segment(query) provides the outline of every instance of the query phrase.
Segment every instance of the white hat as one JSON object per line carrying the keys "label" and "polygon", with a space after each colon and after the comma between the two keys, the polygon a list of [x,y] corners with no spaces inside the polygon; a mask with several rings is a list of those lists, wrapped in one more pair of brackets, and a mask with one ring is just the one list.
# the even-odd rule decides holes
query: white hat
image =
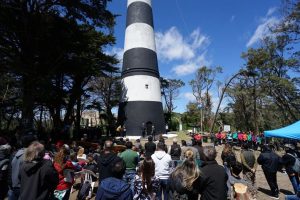
{"label": "white hat", "polygon": [[173,141],[175,143],[177,143],[177,138],[174,138]]}

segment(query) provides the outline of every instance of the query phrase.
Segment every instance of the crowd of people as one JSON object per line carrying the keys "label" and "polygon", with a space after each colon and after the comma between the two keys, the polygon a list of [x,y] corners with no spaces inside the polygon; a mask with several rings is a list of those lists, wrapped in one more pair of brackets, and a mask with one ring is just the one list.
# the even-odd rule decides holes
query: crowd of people
{"label": "crowd of people", "polygon": [[[19,139],[21,145],[19,149],[12,148],[4,137],[0,137],[0,199],[19,200],[68,200],[76,184],[75,177],[78,172],[89,171],[97,175],[90,180],[99,184],[95,196],[95,200],[107,200],[111,199],[122,200],[166,200],[171,199],[202,200],[249,199],[257,199],[256,174],[257,165],[261,165],[263,172],[271,190],[271,197],[279,200],[279,191],[276,175],[278,171],[284,172],[288,175],[294,190],[294,195],[286,195],[287,200],[300,199],[299,175],[300,167],[299,154],[295,145],[285,144],[285,154],[281,157],[275,153],[272,147],[268,145],[263,145],[260,154],[257,158],[251,144],[246,142],[241,145],[240,160],[230,144],[225,142],[221,156],[223,163],[219,165],[216,159],[217,153],[214,145],[202,146],[201,137],[194,137],[191,145],[183,139],[180,145],[177,139],[173,139],[173,144],[168,146],[162,137],[157,141],[153,141],[152,137],[148,136],[148,141],[143,145],[139,139],[133,142],[123,138],[108,140],[94,148],[85,148],[73,142],[69,144],[59,140],[55,145],[48,145],[31,135],[26,135]],[[85,185],[85,177],[81,175],[77,196],[78,200],[90,198],[93,187]],[[123,146],[126,148],[116,150],[115,146]]]}

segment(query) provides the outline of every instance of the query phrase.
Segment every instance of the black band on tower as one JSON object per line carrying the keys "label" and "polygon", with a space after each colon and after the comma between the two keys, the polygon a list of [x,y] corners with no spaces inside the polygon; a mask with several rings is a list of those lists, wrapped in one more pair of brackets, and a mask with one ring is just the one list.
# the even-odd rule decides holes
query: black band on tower
{"label": "black band on tower", "polygon": [[127,12],[126,27],[134,23],[145,23],[149,25],[150,25],[153,29],[152,7],[151,9],[150,5],[144,2],[136,1],[138,2],[131,3],[128,8]]}

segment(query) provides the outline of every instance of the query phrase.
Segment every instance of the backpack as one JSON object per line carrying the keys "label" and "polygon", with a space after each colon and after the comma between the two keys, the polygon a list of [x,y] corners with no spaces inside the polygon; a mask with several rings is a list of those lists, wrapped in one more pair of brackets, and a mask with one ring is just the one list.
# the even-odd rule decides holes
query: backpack
{"label": "backpack", "polygon": [[172,145],[171,148],[171,156],[173,156],[177,157],[178,155],[178,158],[181,154],[181,149],[180,145]]}
{"label": "backpack", "polygon": [[91,187],[91,183],[88,181],[84,181],[81,185],[80,189],[77,196],[77,200],[85,200],[86,198],[87,197],[88,197]]}
{"label": "backpack", "polygon": [[300,172],[300,159],[296,156],[292,154],[289,153],[287,154],[295,158],[295,161],[292,167],[293,170],[298,173]]}

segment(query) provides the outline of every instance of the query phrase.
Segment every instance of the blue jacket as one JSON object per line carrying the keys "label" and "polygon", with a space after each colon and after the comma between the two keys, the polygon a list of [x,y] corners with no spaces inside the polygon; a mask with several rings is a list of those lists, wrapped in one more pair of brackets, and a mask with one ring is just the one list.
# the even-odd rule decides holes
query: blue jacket
{"label": "blue jacket", "polygon": [[96,197],[96,200],[132,200],[133,198],[132,190],[130,189],[130,185],[122,180],[112,177],[111,177],[104,179],[101,183],[100,188],[99,186]]}

